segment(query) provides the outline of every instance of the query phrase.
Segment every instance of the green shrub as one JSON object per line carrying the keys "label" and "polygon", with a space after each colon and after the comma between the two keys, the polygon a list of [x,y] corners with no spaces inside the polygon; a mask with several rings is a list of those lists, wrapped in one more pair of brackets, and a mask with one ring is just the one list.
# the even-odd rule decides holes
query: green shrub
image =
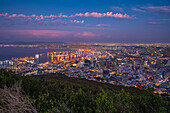
{"label": "green shrub", "polygon": [[153,112],[162,113],[167,113],[169,109],[169,100],[157,94],[153,93],[152,89],[148,88],[144,90],[138,90],[140,89],[126,87],[107,84],[90,81],[85,79],[75,78],[70,78],[63,75],[48,75],[38,76],[26,77],[17,75],[10,71],[5,71],[4,69],[0,69],[0,88],[5,86],[9,87],[19,80],[22,80],[22,87],[25,93],[30,99],[33,103],[37,110],[38,111],[43,113],[46,112],[53,112],[76,113],[95,113],[93,112],[102,113],[110,113],[121,112],[128,113],[126,112],[134,113],[138,112],[143,113],[149,113]]}

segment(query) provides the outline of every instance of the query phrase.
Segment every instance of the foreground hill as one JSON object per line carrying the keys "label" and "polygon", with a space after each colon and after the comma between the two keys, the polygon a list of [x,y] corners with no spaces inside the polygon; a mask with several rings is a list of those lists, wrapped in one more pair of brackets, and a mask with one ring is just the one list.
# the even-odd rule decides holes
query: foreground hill
{"label": "foreground hill", "polygon": [[[169,99],[165,98],[153,93],[153,92],[149,87],[144,90],[140,90],[135,88],[131,88],[122,86],[119,86],[91,81],[85,79],[75,78],[70,78],[66,76],[60,74],[26,77],[14,74],[14,73],[0,69],[0,86],[1,90],[0,103],[0,111],[8,111],[12,110],[16,112],[23,109],[23,112],[75,112],[82,113],[86,112],[87,113],[92,112],[101,113],[105,113],[109,112],[110,113],[115,112],[120,113],[124,112],[151,113],[159,112],[158,113],[168,112],[169,108]],[[16,99],[15,103],[11,103],[11,98]],[[8,88],[4,88],[5,85]],[[19,103],[16,104],[16,100]],[[9,96],[10,98],[5,98]]]}

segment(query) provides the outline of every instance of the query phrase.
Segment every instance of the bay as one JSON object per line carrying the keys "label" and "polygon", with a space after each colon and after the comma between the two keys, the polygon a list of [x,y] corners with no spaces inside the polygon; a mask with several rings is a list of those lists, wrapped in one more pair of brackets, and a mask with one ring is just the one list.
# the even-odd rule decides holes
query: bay
{"label": "bay", "polygon": [[26,57],[34,57],[36,53],[37,54],[40,54],[44,56],[46,56],[47,51],[48,52],[59,51],[65,51],[67,50],[59,49],[51,49],[39,48],[35,48],[19,47],[1,47],[0,50],[0,61],[9,60],[11,60],[13,56],[13,58],[18,58],[23,57],[21,58]]}

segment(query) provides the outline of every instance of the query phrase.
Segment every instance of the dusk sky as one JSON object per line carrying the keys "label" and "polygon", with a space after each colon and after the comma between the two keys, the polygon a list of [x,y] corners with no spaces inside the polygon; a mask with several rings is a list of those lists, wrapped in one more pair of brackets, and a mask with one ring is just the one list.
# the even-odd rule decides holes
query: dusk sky
{"label": "dusk sky", "polygon": [[90,42],[131,43],[170,43],[170,0],[0,0],[0,42],[25,41],[50,41],[73,42]]}

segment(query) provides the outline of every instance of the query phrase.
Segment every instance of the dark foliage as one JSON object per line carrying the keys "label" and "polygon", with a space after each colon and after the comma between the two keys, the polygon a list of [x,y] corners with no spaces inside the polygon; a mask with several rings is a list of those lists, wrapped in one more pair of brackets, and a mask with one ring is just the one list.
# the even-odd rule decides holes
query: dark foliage
{"label": "dark foliage", "polygon": [[111,113],[115,112],[119,113],[121,112],[125,113],[129,112],[133,113],[137,112],[144,113],[164,113],[168,112],[169,108],[169,99],[153,93],[153,91],[149,88],[144,89],[146,90],[141,90],[134,88],[119,86],[108,84],[101,83],[84,79],[76,78],[70,78],[64,75],[59,74],[57,75],[48,75],[28,77],[24,77],[2,69],[0,71],[0,88],[6,85],[8,87],[12,86],[16,81],[22,80],[22,87],[25,93],[30,99],[32,101],[38,112],[65,112],[90,113],[88,112],[95,113],[93,112],[100,113],[98,112],[105,113]]}

